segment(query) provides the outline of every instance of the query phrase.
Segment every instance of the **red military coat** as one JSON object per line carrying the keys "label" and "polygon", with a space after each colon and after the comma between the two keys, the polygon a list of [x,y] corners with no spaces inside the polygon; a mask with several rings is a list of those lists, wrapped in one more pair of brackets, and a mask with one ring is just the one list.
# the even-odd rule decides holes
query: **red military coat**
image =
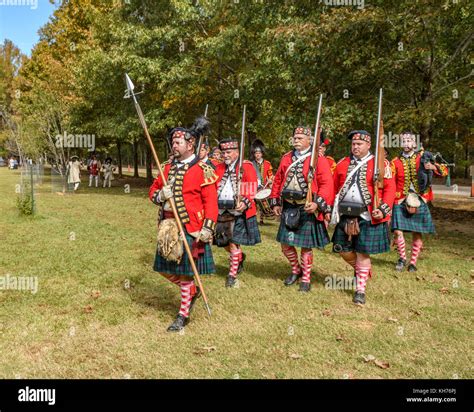
{"label": "red military coat", "polygon": [[[412,181],[416,192],[418,192],[418,185],[417,176],[420,165],[421,153],[413,154],[413,158],[403,162],[400,157],[397,157],[392,160],[392,168],[395,174],[396,190],[396,196],[395,200],[396,204],[401,203],[405,198],[410,188],[410,180],[409,175],[411,166],[413,169],[410,171],[415,175]],[[438,169],[433,171],[435,175],[443,177],[448,175],[447,167],[439,164],[435,164]],[[426,202],[432,201],[434,197],[431,186],[428,191],[420,195]]]}
{"label": "red military coat", "polygon": [[[372,218],[371,220],[373,224],[375,224],[389,221],[391,218],[391,213],[395,197],[395,182],[389,162],[385,159],[385,166],[383,184],[383,188],[379,189],[379,197],[381,200],[381,205],[379,208],[384,212],[385,217],[381,219],[375,219],[372,217],[374,194],[374,184],[373,180],[374,170],[374,157],[368,161],[366,168],[366,177],[365,181],[360,182],[359,187],[363,195],[366,190],[370,195],[370,203],[366,206]],[[351,161],[351,157],[345,157],[338,162],[334,175],[334,188],[337,195],[343,186],[345,182],[349,165]]]}
{"label": "red military coat", "polygon": [[[256,215],[257,211],[254,198],[257,191],[258,180],[255,169],[250,161],[244,160],[243,163],[243,172],[241,184],[241,191],[242,201],[247,205],[246,218],[250,218]],[[223,162],[217,165],[215,171],[218,177],[217,188],[219,188],[223,177],[227,169],[227,165]],[[235,167],[235,172],[238,177],[239,169],[238,161]]]}
{"label": "red military coat", "polygon": [[272,179],[273,175],[273,171],[271,163],[267,160],[264,159],[262,163],[263,164],[258,164],[256,161],[252,162],[253,165],[259,167],[261,178],[262,176],[262,186],[266,185],[268,181]]}
{"label": "red military coat", "polygon": [[[312,191],[314,199],[321,197],[329,207],[333,205],[334,199],[334,186],[329,164],[325,157],[319,156],[316,173],[316,177],[312,182]],[[292,158],[294,151],[290,151],[282,157],[273,182],[272,190],[270,197],[272,205],[279,205],[282,191],[283,191],[288,169],[293,162]],[[302,172],[306,182],[308,175],[311,161],[309,156],[304,160]],[[317,217],[319,221],[324,219],[323,212],[320,210]]]}
{"label": "red military coat", "polygon": [[214,166],[216,166],[222,162],[214,158],[209,158],[209,159]]}
{"label": "red military coat", "polygon": [[[203,226],[214,231],[218,214],[216,184],[217,176],[211,166],[200,161],[198,162],[191,162],[191,166],[188,164],[179,169],[172,163],[165,164],[163,172],[167,180],[171,170],[172,174],[179,173],[176,176],[184,175],[182,178],[177,177],[174,187],[174,197],[180,218],[188,233],[199,232]],[[149,197],[154,203],[158,203],[157,198],[158,192],[164,186],[160,174],[155,180],[149,190]]]}
{"label": "red military coat", "polygon": [[333,157],[329,156],[325,156],[329,164],[331,173],[334,174],[337,164]]}

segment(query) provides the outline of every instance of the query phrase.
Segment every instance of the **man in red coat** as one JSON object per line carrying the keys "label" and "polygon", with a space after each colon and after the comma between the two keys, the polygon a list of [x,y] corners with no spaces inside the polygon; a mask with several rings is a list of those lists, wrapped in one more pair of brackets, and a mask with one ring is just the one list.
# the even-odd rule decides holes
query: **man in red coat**
{"label": "man in red coat", "polygon": [[217,176],[211,166],[199,160],[195,153],[195,147],[201,132],[202,124],[197,121],[189,130],[181,127],[172,129],[170,133],[174,160],[164,164],[165,185],[162,180],[160,175],[156,178],[149,191],[149,197],[158,207],[158,246],[153,269],[181,288],[181,305],[176,320],[169,326],[168,331],[176,332],[182,330],[189,321],[189,316],[195,301],[201,294],[193,279],[194,273],[187,255],[182,244],[169,201],[173,196],[180,220],[185,230],[186,240],[192,250],[197,269],[200,274],[212,274],[215,270],[211,247],[212,238],[217,220],[217,199],[216,186]]}
{"label": "man in red coat", "polygon": [[215,168],[219,162],[216,160],[209,157],[210,151],[210,146],[207,138],[204,138],[202,144],[201,142],[201,147],[199,152],[199,156],[200,160],[215,169]]}
{"label": "man in red coat", "polygon": [[258,187],[259,189],[267,186],[270,187],[273,180],[273,171],[271,163],[267,160],[264,159],[265,150],[265,146],[261,140],[258,139],[252,143],[251,148],[251,161],[253,165],[256,170],[258,182]]}
{"label": "man in red coat", "polygon": [[330,168],[332,174],[334,174],[337,164],[333,157],[326,154],[327,149],[330,144],[331,144],[331,140],[329,138],[325,137],[321,139],[321,142],[319,150],[319,154],[320,156],[324,156],[327,160],[329,164]]}
{"label": "man in red coat", "polygon": [[95,187],[98,187],[100,175],[101,164],[99,160],[98,161],[96,155],[92,155],[91,159],[90,159],[88,164],[87,169],[89,172],[89,187],[93,186],[92,185],[93,180],[95,180]]}
{"label": "man in red coat", "polygon": [[[257,139],[252,143],[250,152],[251,156],[251,161],[255,169],[257,174],[258,186],[258,191],[265,189],[270,189],[273,181],[273,171],[271,163],[268,160],[264,159],[265,149],[264,143],[261,140]],[[257,206],[259,210],[260,218],[260,224],[263,225],[264,223],[264,216],[272,218],[271,209],[265,211],[264,202],[257,202]]]}
{"label": "man in red coat", "polygon": [[411,257],[408,267],[409,272],[417,271],[416,262],[423,245],[422,234],[434,233],[435,230],[428,204],[433,200],[433,193],[429,177],[425,183],[423,177],[431,175],[446,176],[448,172],[446,166],[430,161],[424,161],[429,152],[420,153],[415,151],[417,145],[415,133],[406,131],[400,137],[403,150],[401,154],[392,161],[393,168],[395,172],[396,190],[395,204],[393,209],[392,228],[394,232],[394,240],[399,256],[396,266],[396,271],[402,271],[406,265],[407,258],[405,248],[404,232],[412,232],[413,239]]}
{"label": "man in red coat", "polygon": [[244,160],[242,166],[242,180],[238,182],[239,170],[239,143],[237,139],[228,138],[221,141],[219,145],[224,161],[216,166],[216,173],[218,177],[217,189],[219,214],[215,238],[215,244],[219,247],[223,247],[229,252],[230,266],[225,286],[231,288],[236,286],[237,275],[243,270],[243,263],[245,258],[240,245],[252,246],[261,242],[261,240],[256,218],[256,208],[254,197],[257,190],[257,176],[251,162]]}
{"label": "man in red coat", "polygon": [[[356,289],[353,300],[357,304],[365,304],[367,279],[372,274],[370,255],[388,252],[390,248],[390,243],[388,223],[390,219],[395,195],[395,184],[389,162],[385,160],[385,169],[379,172],[384,174],[383,189],[374,189],[374,156],[370,153],[371,137],[365,130],[357,130],[349,133],[348,137],[351,142],[351,155],[342,159],[337,165],[334,176],[334,186],[336,194],[332,218],[332,222],[337,224],[332,238],[333,246],[333,251],[338,253],[355,269],[356,283]],[[374,209],[374,196],[375,190],[379,190],[380,205]]]}
{"label": "man in red coat", "polygon": [[[321,156],[319,158],[315,177],[312,182],[312,187],[308,188],[308,176],[310,168],[311,154],[311,128],[300,126],[294,129],[293,138],[294,149],[283,156],[275,176],[270,197],[270,203],[276,215],[281,217],[279,230],[277,236],[277,241],[281,243],[282,252],[289,261],[293,272],[285,279],[284,284],[290,286],[300,279],[299,291],[310,292],[310,278],[313,260],[313,247],[322,249],[330,242],[325,223],[324,218],[329,219],[334,196],[334,190],[331,172],[327,160]],[[308,190],[312,191],[314,201],[309,204],[305,203]],[[301,247],[301,260],[298,259],[298,253],[295,247]]]}
{"label": "man in red coat", "polygon": [[222,163],[222,154],[219,148],[220,147],[215,147],[211,149],[209,154],[209,158],[215,166],[220,163]]}

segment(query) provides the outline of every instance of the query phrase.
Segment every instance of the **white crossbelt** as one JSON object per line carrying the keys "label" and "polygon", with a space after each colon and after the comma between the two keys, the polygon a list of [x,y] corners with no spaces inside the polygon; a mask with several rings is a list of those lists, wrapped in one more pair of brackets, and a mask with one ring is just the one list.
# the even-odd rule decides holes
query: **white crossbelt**
{"label": "white crossbelt", "polygon": [[370,160],[375,156],[371,155],[359,163],[346,177],[345,181],[343,185],[336,196],[331,217],[331,219],[330,223],[335,225],[335,224],[339,223],[340,219],[338,207],[340,199],[340,194],[345,187],[359,169]]}

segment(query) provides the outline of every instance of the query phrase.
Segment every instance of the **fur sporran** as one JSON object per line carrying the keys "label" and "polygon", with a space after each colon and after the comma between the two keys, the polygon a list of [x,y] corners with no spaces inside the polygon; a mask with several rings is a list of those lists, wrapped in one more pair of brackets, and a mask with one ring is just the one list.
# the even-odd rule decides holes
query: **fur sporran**
{"label": "fur sporran", "polygon": [[183,254],[183,240],[180,235],[177,223],[176,223],[175,219],[164,219],[159,223],[157,238],[158,236],[157,251],[159,255],[168,261],[180,264]]}
{"label": "fur sporran", "polygon": [[415,214],[420,206],[421,204],[420,200],[417,194],[413,193],[409,193],[405,201],[405,206],[409,214]]}
{"label": "fur sporran", "polygon": [[218,216],[218,218],[215,232],[214,241],[217,246],[222,247],[228,246],[232,239],[235,222],[235,217],[229,213],[225,213]]}
{"label": "fur sporran", "polygon": [[352,240],[352,236],[356,236],[360,234],[360,229],[359,225],[358,218],[348,218],[345,223],[344,228],[345,233],[348,235],[348,240],[350,241]]}

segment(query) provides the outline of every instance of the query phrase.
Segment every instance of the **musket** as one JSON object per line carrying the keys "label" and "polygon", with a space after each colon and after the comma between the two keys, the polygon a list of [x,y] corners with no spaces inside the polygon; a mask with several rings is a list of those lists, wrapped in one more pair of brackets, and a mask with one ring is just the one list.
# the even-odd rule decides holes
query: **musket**
{"label": "musket", "polygon": [[[201,135],[199,139],[198,144],[196,150],[196,154],[198,157],[201,149],[201,148],[203,137],[203,135]],[[208,104],[206,104],[204,115],[205,118],[207,118],[208,108]]]}
{"label": "musket", "polygon": [[384,135],[384,131],[382,115],[382,108],[383,90],[381,87],[379,93],[378,111],[377,115],[376,136],[376,145],[375,149],[374,170],[373,180],[374,186],[374,201],[373,210],[377,209],[380,205],[380,201],[379,190],[383,188],[383,184],[385,163],[385,154],[383,142]]}
{"label": "musket", "polygon": [[242,122],[241,131],[241,140],[240,144],[239,163],[239,170],[237,184],[237,206],[241,201],[241,182],[243,174],[243,163],[245,140],[245,134],[246,112],[246,105],[244,105],[243,110]]}
{"label": "musket", "polygon": [[[124,98],[128,98],[132,97],[138,116],[151,150],[159,172],[162,181],[164,185],[167,181],[165,178],[162,167],[147,127],[145,119],[140,106],[137,100],[136,95],[134,92],[134,86],[128,74],[125,74],[125,77],[127,88]],[[182,223],[178,214],[174,197],[168,199],[175,219],[190,263],[195,277],[202,294],[203,300],[209,316],[211,316],[211,312],[206,295],[204,291],[200,276],[193,258],[192,253],[186,238]]]}
{"label": "musket", "polygon": [[308,177],[308,188],[307,195],[306,204],[313,202],[312,183],[315,177],[316,173],[319,156],[319,152],[321,129],[320,122],[321,118],[323,94],[320,94],[314,132],[314,139],[313,143],[310,163],[310,167]]}

